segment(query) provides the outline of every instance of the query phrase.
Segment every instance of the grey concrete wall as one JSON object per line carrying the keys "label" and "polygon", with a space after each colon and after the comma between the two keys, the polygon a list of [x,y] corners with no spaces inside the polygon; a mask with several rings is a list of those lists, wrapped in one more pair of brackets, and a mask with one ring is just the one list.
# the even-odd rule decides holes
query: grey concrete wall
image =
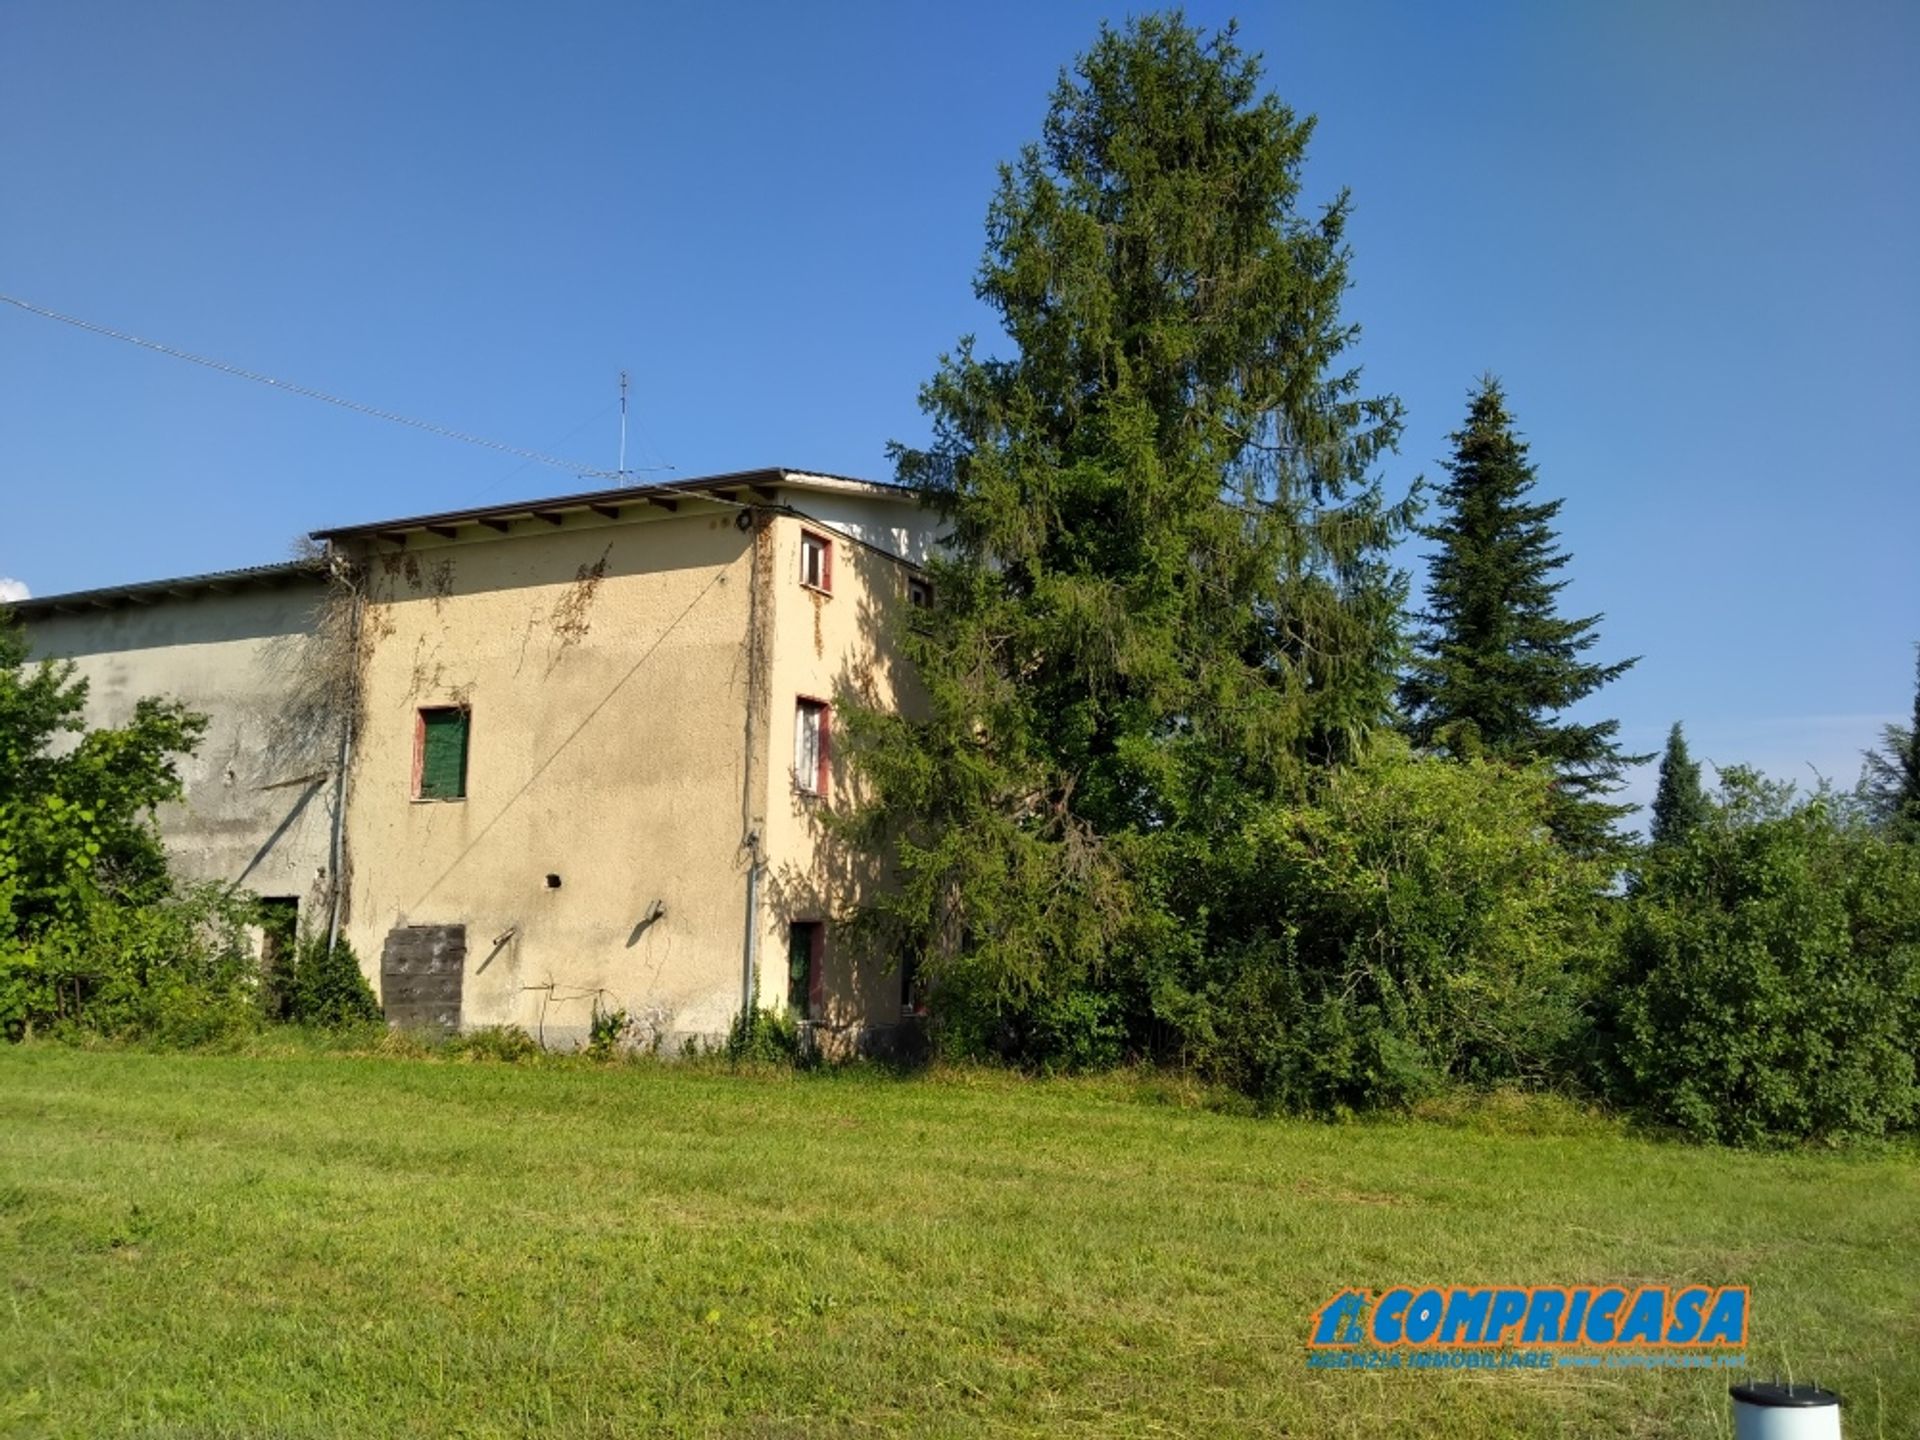
{"label": "grey concrete wall", "polygon": [[179,877],[237,884],[262,895],[297,897],[303,925],[325,925],[341,706],[320,680],[327,673],[316,625],[328,592],[319,578],[301,577],[278,587],[252,586],[182,598],[159,596],[150,603],[30,617],[25,624],[35,657],[72,659],[89,684],[86,719],[89,728],[124,724],[142,696],[175,697],[210,719],[198,753],[182,762],[185,801],[163,807],[157,819]]}

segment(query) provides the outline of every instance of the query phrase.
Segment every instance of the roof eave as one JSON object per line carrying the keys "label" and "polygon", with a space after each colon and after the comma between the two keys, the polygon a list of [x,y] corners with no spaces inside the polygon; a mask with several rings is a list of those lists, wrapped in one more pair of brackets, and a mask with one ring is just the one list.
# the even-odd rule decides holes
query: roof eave
{"label": "roof eave", "polygon": [[682,499],[711,500],[735,504],[776,503],[778,487],[793,487],[845,493],[858,493],[906,502],[912,493],[899,486],[855,478],[781,467],[767,467],[675,482],[660,482],[540,498],[312,531],[312,538],[321,542],[389,537],[398,540],[411,532],[449,532],[463,525],[483,525],[502,530],[509,521],[592,511],[613,519],[627,506],[644,506],[664,512],[674,511]]}
{"label": "roof eave", "polygon": [[9,603],[5,608],[22,620],[45,619],[57,614],[75,614],[153,604],[165,599],[181,599],[199,595],[231,593],[235,590],[284,586],[303,579],[322,580],[328,570],[325,561],[318,558],[43,596],[35,596]]}

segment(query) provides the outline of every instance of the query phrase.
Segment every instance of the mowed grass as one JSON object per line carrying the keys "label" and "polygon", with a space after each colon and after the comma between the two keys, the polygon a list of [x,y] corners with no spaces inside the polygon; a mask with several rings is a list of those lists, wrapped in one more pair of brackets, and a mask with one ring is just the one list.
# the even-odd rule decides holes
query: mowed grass
{"label": "mowed grass", "polygon": [[1305,1368],[1308,1319],[1339,1287],[1401,1284],[1747,1283],[1753,1291],[1751,1360],[1843,1391],[1849,1439],[1912,1434],[1920,1409],[1920,1165],[1912,1152],[1752,1155],[1649,1142],[1567,1113],[1340,1125],[1244,1118],[1162,1102],[1155,1081],[1035,1082],[998,1074],[742,1076],[705,1067],[463,1064],[386,1058],[184,1056],[29,1047],[0,1050],[1,1431],[26,1435],[308,1436],[838,1434],[1613,1436],[1728,1435],[1726,1375],[1706,1372],[1364,1375]]}

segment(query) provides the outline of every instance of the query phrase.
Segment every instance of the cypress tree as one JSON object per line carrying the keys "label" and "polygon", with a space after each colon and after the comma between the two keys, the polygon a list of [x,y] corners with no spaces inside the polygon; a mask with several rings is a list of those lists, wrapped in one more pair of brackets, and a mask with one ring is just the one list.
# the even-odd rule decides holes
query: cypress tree
{"label": "cypress tree", "polygon": [[1689,756],[1681,724],[1676,721],[1671,729],[1660,763],[1657,792],[1652,806],[1650,837],[1655,846],[1677,842],[1702,822],[1710,812],[1710,802],[1702,786],[1700,764]]}
{"label": "cypress tree", "polygon": [[1633,809],[1601,798],[1619,789],[1623,769],[1653,758],[1620,753],[1617,719],[1575,724],[1561,713],[1624,673],[1636,660],[1601,665],[1582,658],[1598,640],[1599,615],[1567,620],[1556,611],[1556,597],[1567,582],[1553,578],[1568,560],[1551,525],[1563,502],[1531,500],[1537,476],[1525,442],[1517,436],[1500,384],[1488,375],[1472,395],[1466,426],[1454,434],[1448,481],[1439,494],[1440,522],[1420,532],[1441,547],[1429,559],[1428,605],[1414,663],[1400,690],[1414,742],[1462,758],[1475,756],[1516,763],[1547,761],[1558,775],[1555,830],[1568,843],[1586,852],[1612,847],[1612,822]]}
{"label": "cypress tree", "polygon": [[1874,820],[1893,838],[1920,844],[1920,652],[1916,657],[1916,682],[1912,720],[1909,725],[1891,724],[1884,728],[1882,745],[1866,752],[1860,791]]}
{"label": "cypress tree", "polygon": [[[946,518],[947,547],[931,565],[936,601],[899,641],[925,692],[925,705],[904,715],[877,714],[848,697],[850,744],[869,802],[842,822],[862,846],[893,861],[897,883],[866,912],[923,963],[950,1007],[964,990],[1004,1017],[1032,1000],[1092,984],[1125,935],[1193,936],[1177,864],[1208,865],[1211,842],[1263,797],[1304,792],[1317,770],[1390,718],[1405,583],[1387,559],[1414,519],[1410,502],[1388,502],[1368,472],[1400,433],[1400,402],[1363,394],[1348,354],[1358,330],[1338,313],[1349,284],[1345,194],[1312,213],[1301,204],[1301,171],[1312,126],[1261,89],[1260,68],[1227,30],[1206,38],[1174,14],[1108,28],[1056,87],[1040,140],[1002,170],[975,289],[1011,338],[1007,358],[986,358],[964,339],[921,392],[933,443],[894,451],[900,478]],[[1107,1012],[1102,989],[1078,1013]]]}

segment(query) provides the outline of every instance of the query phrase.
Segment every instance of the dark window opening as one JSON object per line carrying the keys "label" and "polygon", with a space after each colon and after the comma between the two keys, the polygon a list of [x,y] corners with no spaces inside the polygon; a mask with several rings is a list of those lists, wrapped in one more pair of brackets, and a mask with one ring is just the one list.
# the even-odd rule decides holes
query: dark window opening
{"label": "dark window opening", "polygon": [[458,707],[422,708],[418,713],[414,796],[424,800],[451,800],[466,798],[470,719],[470,712]]}
{"label": "dark window opening", "polygon": [[824,924],[816,921],[798,921],[790,924],[788,964],[788,1007],[795,1017],[804,1020],[819,1019],[824,999],[822,958],[824,939]]}
{"label": "dark window opening", "polygon": [[910,949],[902,953],[900,964],[901,986],[901,1011],[903,1016],[917,1016],[926,1014],[925,989],[919,951]]}
{"label": "dark window opening", "polygon": [[932,608],[934,595],[932,581],[921,576],[909,576],[907,584],[909,603],[916,608]]}
{"label": "dark window opening", "polygon": [[257,902],[257,920],[262,932],[261,960],[264,969],[270,973],[291,961],[298,933],[298,898],[287,896],[261,896]]}

